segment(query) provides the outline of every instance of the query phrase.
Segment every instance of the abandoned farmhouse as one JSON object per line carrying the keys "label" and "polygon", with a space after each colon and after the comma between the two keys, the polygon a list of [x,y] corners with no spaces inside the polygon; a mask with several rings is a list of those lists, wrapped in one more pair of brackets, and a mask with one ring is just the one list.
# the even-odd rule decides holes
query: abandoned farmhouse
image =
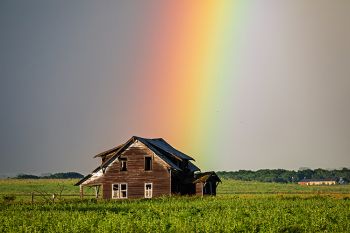
{"label": "abandoned farmhouse", "polygon": [[79,185],[82,197],[84,192],[84,187],[94,187],[97,199],[101,192],[104,199],[144,198],[148,198],[157,197],[165,195],[216,195],[216,190],[217,186],[221,181],[215,172],[208,172],[200,173],[200,169],[192,163],[193,158],[177,150],[161,138],[149,139],[134,136],[123,144],[94,156],[101,159],[101,163],[93,172],[82,179],[75,185]]}

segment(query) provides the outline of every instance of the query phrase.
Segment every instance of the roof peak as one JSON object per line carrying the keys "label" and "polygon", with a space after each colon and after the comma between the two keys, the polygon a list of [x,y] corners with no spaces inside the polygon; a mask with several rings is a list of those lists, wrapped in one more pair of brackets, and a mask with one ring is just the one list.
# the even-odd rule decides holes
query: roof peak
{"label": "roof peak", "polygon": [[161,140],[166,141],[162,138],[148,138],[137,136],[136,137],[135,135],[131,137],[136,139],[140,138],[141,139],[152,140]]}

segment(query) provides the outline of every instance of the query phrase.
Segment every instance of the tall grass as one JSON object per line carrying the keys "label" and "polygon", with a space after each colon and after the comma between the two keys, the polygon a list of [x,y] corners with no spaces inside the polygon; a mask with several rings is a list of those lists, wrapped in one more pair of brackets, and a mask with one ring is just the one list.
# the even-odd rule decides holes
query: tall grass
{"label": "tall grass", "polygon": [[306,198],[297,196],[293,198],[275,195],[259,195],[249,198],[244,198],[234,195],[201,198],[195,197],[166,197],[152,200],[101,201],[94,203],[76,200],[66,203],[33,205],[27,204],[2,204],[0,211],[0,232],[322,232],[350,232],[350,201],[346,199],[337,199],[325,196],[314,196]]}
{"label": "tall grass", "polygon": [[[77,199],[64,199],[54,203],[40,199],[33,204],[19,196],[14,201],[4,200],[0,203],[0,232],[158,232],[350,232],[350,185],[305,187],[294,184],[284,184],[223,180],[218,189],[218,197],[166,197],[148,200],[105,201],[88,198],[83,200]],[[9,179],[0,181],[0,195],[5,196],[14,193],[28,193],[36,190],[54,194],[59,186],[65,188],[64,193],[79,194],[79,188],[72,185],[78,180],[18,180]],[[92,193],[88,189],[84,191]]]}

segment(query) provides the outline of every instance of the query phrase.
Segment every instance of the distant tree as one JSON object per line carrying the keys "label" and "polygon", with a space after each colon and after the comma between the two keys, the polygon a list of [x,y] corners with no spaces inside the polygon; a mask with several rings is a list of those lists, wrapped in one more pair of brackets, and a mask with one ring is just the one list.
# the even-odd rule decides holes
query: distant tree
{"label": "distant tree", "polygon": [[232,179],[249,181],[254,180],[254,181],[269,182],[287,183],[292,182],[297,182],[305,178],[308,179],[322,179],[329,178],[336,179],[338,182],[342,177],[342,182],[350,182],[350,169],[344,168],[337,170],[327,170],[319,168],[314,170],[308,168],[304,168],[297,171],[293,171],[281,169],[262,169],[255,171],[248,170],[230,171],[221,171],[217,172],[218,176],[225,179]]}
{"label": "distant tree", "polygon": [[313,170],[309,169],[304,169],[306,170],[298,170],[297,174],[298,180],[299,181],[303,179],[311,179],[313,176],[313,172],[314,174]]}
{"label": "distant tree", "polygon": [[76,172],[67,172],[65,173],[59,173],[51,174],[48,176],[43,177],[41,178],[48,179],[79,179],[85,177],[81,174]]}
{"label": "distant tree", "polygon": [[19,179],[39,179],[40,177],[35,175],[25,174],[19,174],[14,178]]}
{"label": "distant tree", "polygon": [[75,172],[67,172],[65,173],[56,173],[52,174],[48,173],[47,175],[43,176],[39,176],[27,174],[20,174],[15,177],[17,179],[80,179],[84,177],[82,174]]}

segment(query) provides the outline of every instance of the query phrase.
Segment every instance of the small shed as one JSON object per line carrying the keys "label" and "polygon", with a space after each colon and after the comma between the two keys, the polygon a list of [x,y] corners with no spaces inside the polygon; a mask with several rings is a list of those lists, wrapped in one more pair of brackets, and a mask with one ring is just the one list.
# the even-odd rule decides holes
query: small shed
{"label": "small shed", "polygon": [[196,195],[202,195],[200,196],[209,195],[216,195],[216,190],[219,183],[221,183],[221,181],[220,179],[214,171],[212,171],[208,172],[198,173],[194,175],[194,179],[191,183],[195,184],[195,190]]}

